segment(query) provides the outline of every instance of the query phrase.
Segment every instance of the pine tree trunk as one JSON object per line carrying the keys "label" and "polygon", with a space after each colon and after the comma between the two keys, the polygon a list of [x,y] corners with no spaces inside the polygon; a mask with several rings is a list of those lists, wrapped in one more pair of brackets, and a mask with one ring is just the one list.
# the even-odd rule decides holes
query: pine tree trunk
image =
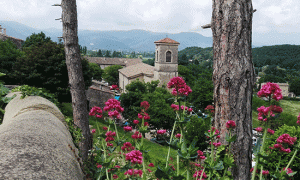
{"label": "pine tree trunk", "polygon": [[87,106],[87,100],[85,92],[85,87],[83,75],[82,70],[81,60],[78,42],[78,38],[77,31],[78,30],[77,23],[77,17],[76,0],[62,0],[61,4],[62,10],[63,33],[63,37],[66,57],[66,63],[68,71],[69,82],[72,99],[73,115],[74,120],[74,124],[78,126],[82,130],[83,138],[80,144],[80,149],[83,161],[86,161],[88,157],[88,150],[90,150],[92,146],[92,137],[90,132],[89,125]]}
{"label": "pine tree trunk", "polygon": [[229,120],[234,120],[237,126],[233,133],[237,135],[237,139],[232,145],[232,151],[237,166],[232,168],[232,172],[234,179],[245,180],[250,179],[250,173],[252,154],[252,97],[254,82],[254,70],[252,60],[252,21],[253,9],[251,0],[213,0],[213,13],[211,27],[213,34],[214,72],[213,70],[214,93],[215,116],[214,126],[222,132],[220,141],[225,144],[225,133],[228,132],[226,128],[226,122]]}

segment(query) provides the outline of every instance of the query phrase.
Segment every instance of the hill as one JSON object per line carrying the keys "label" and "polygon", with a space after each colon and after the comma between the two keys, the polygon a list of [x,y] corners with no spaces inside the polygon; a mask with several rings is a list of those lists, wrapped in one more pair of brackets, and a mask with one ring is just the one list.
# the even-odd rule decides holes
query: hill
{"label": "hill", "polygon": [[[79,30],[78,33],[79,38],[79,42],[81,46],[87,46],[88,49],[93,50],[101,49],[112,50],[119,50],[142,51],[155,51],[155,46],[154,41],[156,41],[164,38],[167,36],[172,39],[174,39],[180,43],[179,50],[183,49],[187,47],[195,46],[202,47],[212,47],[212,38],[203,36],[201,34],[190,32],[184,32],[175,34],[156,32],[141,30],[117,31],[99,31],[83,30]],[[3,27],[7,29],[7,34],[11,36],[25,40],[29,36],[33,33],[38,33],[42,31],[54,41],[57,41],[57,37],[62,37],[62,30],[52,28],[48,29],[38,29],[27,26],[20,23],[15,22],[11,21],[0,21],[0,23]]]}

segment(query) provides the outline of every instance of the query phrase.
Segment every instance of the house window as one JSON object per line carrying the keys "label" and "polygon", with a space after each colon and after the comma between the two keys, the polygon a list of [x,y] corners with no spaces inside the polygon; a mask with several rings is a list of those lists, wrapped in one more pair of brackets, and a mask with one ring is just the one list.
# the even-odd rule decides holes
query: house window
{"label": "house window", "polygon": [[168,51],[166,53],[166,62],[171,62],[171,53],[172,52]]}

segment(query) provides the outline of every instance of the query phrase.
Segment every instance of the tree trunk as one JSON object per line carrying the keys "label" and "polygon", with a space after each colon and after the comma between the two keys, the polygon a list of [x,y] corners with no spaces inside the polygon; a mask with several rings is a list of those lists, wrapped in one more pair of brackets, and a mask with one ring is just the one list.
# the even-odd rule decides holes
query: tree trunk
{"label": "tree trunk", "polygon": [[237,134],[237,139],[232,145],[232,152],[237,166],[232,168],[232,173],[235,179],[245,180],[250,178],[250,173],[252,154],[252,97],[254,82],[254,70],[252,60],[252,52],[251,48],[252,42],[252,13],[253,9],[251,0],[213,0],[213,11],[211,29],[212,27],[213,37],[214,68],[213,75],[214,89],[215,117],[214,126],[222,132],[220,141],[225,145],[225,133],[228,132],[226,128],[226,122],[229,120],[234,120],[237,126],[233,134]]}
{"label": "tree trunk", "polygon": [[92,147],[92,137],[90,132],[89,125],[87,106],[87,100],[85,92],[85,87],[83,75],[82,70],[81,60],[78,42],[77,29],[77,17],[76,0],[62,0],[61,4],[62,10],[63,33],[63,37],[66,57],[66,63],[68,71],[70,90],[72,98],[72,102],[74,123],[76,125],[82,130],[83,138],[80,144],[80,149],[83,161],[86,161],[88,157],[88,152]]}

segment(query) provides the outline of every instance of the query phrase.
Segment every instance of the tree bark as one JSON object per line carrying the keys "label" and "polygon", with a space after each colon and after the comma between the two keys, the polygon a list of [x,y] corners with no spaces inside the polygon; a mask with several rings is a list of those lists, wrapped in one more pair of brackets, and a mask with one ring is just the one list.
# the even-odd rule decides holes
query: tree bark
{"label": "tree bark", "polygon": [[90,132],[89,125],[87,106],[87,100],[85,92],[85,87],[83,75],[82,71],[81,58],[79,49],[78,40],[77,29],[78,31],[77,22],[77,17],[76,0],[61,0],[62,14],[63,32],[63,36],[66,58],[66,63],[68,71],[70,90],[72,98],[72,102],[74,123],[76,125],[82,130],[83,138],[79,146],[81,153],[83,162],[88,159],[88,152],[92,147],[92,137]]}
{"label": "tree bark", "polygon": [[238,179],[243,180],[250,179],[250,173],[252,154],[252,97],[254,82],[254,69],[252,61],[252,21],[253,9],[251,0],[213,0],[213,8],[211,28],[213,33],[213,37],[214,69],[213,73],[214,91],[215,118],[214,125],[221,133],[220,141],[226,145],[225,136],[227,132],[226,125],[227,120],[234,120],[237,126],[232,133],[237,135],[237,139],[232,145],[232,152],[237,166],[232,168],[232,172],[234,179]]}

